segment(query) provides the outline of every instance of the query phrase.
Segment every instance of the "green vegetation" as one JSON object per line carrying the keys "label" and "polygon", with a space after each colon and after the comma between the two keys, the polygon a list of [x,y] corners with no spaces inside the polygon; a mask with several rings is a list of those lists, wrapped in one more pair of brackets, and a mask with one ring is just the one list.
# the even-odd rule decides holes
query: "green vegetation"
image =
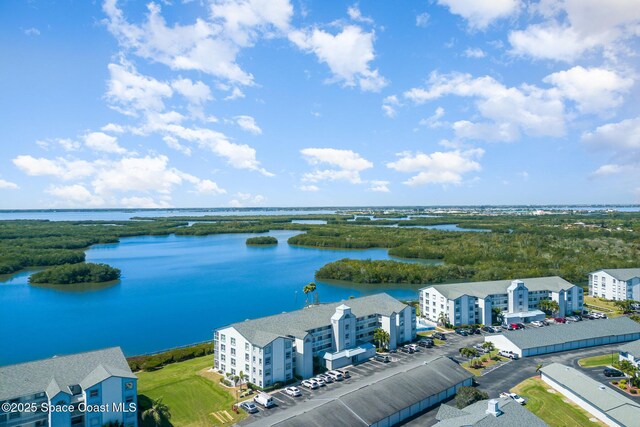
{"label": "green vegetation", "polygon": [[511,390],[527,399],[527,403],[525,407],[552,427],[581,427],[593,425],[605,426],[598,421],[594,422],[590,420],[591,416],[587,412],[575,405],[566,401],[561,394],[547,391],[549,386],[537,378],[530,378],[519,384]]}
{"label": "green vegetation", "polygon": [[[230,425],[245,417],[243,413],[236,414],[230,409],[236,400],[233,389],[227,389],[219,384],[218,375],[207,371],[211,368],[213,359],[209,356],[205,356],[169,365],[157,371],[138,373],[138,388],[140,408],[143,412],[150,406],[153,399],[160,399],[169,408],[171,415],[171,423],[176,426],[193,427],[208,427],[212,425]],[[226,420],[230,421],[224,424],[219,420]],[[149,424],[141,424],[145,427]]]}
{"label": "green vegetation", "polygon": [[178,348],[151,355],[135,356],[127,358],[128,363],[132,371],[135,372],[142,370],[151,371],[158,369],[166,365],[208,355],[213,354],[213,342],[208,342],[187,347]]}
{"label": "green vegetation", "polygon": [[453,266],[427,266],[418,264],[389,261],[355,260],[345,258],[340,260],[326,264],[316,272],[316,277],[320,279],[327,279],[349,281],[359,283],[407,283],[411,284],[432,283],[442,283],[446,281],[457,279],[464,279],[472,277],[474,272],[463,267]]}
{"label": "green vegetation", "polygon": [[80,263],[76,264],[67,264],[56,266],[34,274],[29,277],[30,284],[64,284],[87,283],[99,283],[113,281],[120,278],[120,270],[109,266],[105,264],[85,263]]}
{"label": "green vegetation", "polygon": [[581,367],[588,368],[603,366],[609,366],[618,359],[618,355],[617,351],[611,353],[584,358],[579,360],[578,363]]}
{"label": "green vegetation", "polygon": [[270,236],[262,236],[258,237],[253,237],[246,239],[246,244],[249,245],[275,245],[279,244],[277,238]]}
{"label": "green vegetation", "polygon": [[[371,211],[365,213],[382,219],[375,221],[367,219],[348,221],[354,215],[230,216],[213,215],[202,217],[148,218],[138,221],[36,221],[32,220],[0,221],[0,274],[8,274],[30,267],[44,267],[85,262],[84,252],[91,244],[116,243],[123,237],[150,235],[170,235],[199,236],[227,233],[266,233],[272,230],[300,230],[306,232],[288,239],[290,244],[324,248],[387,248],[390,255],[399,257],[442,260],[445,265],[431,266],[393,262],[340,261],[321,268],[317,277],[368,283],[440,283],[458,280],[492,280],[553,275],[559,275],[571,282],[586,285],[587,273],[603,267],[612,268],[635,267],[640,256],[640,214],[599,212],[546,215],[493,214],[441,214],[437,217],[415,217],[401,221],[396,218],[425,211],[381,212]],[[409,227],[456,223],[460,228],[491,229],[492,233],[452,232]],[[327,225],[307,224],[291,224],[292,220],[316,219],[327,221]],[[377,225],[399,225],[393,228]],[[196,222],[188,227],[188,221]]]}
{"label": "green vegetation", "polygon": [[484,400],[489,398],[488,394],[474,387],[463,386],[458,388],[455,399],[455,404],[458,409],[462,409],[471,404],[481,400]]}

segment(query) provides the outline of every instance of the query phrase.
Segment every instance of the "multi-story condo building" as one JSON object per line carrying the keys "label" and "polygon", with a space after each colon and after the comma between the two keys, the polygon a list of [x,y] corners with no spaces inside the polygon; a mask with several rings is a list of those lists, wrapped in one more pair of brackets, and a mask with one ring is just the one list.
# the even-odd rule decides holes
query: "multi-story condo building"
{"label": "multi-story condo building", "polygon": [[137,377],[132,373],[120,348],[115,347],[101,350],[0,367],[0,401],[3,405],[0,411],[0,427],[100,427],[111,422],[127,427],[137,427]]}
{"label": "multi-story condo building", "polygon": [[589,286],[588,291],[590,296],[603,298],[611,300],[629,300],[640,301],[640,268],[627,268],[625,269],[604,269],[589,273]]}
{"label": "multi-story condo building", "polygon": [[286,382],[297,376],[308,378],[314,375],[314,364],[333,369],[366,360],[375,354],[375,347],[372,343],[375,329],[381,328],[389,334],[388,348],[395,349],[398,344],[415,339],[416,332],[415,308],[401,303],[387,294],[383,293],[336,303],[311,306],[295,311],[236,323],[214,330],[214,369],[234,375],[248,375],[249,381],[260,387],[268,387],[277,382]]}
{"label": "multi-story condo building", "polygon": [[583,289],[557,276],[507,280],[434,285],[420,289],[420,306],[422,315],[436,323],[446,318],[452,325],[473,324],[492,324],[492,309],[499,309],[505,323],[526,322],[543,319],[545,314],[538,309],[541,300],[553,300],[559,304],[559,316],[583,310]]}

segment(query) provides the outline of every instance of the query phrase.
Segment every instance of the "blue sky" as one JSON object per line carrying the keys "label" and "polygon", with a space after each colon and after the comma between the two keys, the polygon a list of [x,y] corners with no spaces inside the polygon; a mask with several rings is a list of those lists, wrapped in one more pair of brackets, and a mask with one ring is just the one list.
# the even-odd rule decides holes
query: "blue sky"
{"label": "blue sky", "polygon": [[159,1],[154,3],[111,1],[3,2],[0,6],[1,55],[0,208],[52,208],[506,204],[579,203],[640,203],[640,94],[638,90],[640,13],[637,0],[590,0],[539,1],[499,0],[452,0],[335,2],[296,0]]}

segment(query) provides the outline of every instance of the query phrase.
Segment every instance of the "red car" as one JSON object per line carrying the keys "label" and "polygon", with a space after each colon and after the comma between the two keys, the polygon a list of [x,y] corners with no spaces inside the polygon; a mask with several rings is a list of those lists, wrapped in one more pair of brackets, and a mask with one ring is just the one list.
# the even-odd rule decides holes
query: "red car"
{"label": "red car", "polygon": [[562,317],[557,317],[559,318],[554,318],[554,320],[556,323],[560,323],[565,324],[566,322],[566,318]]}

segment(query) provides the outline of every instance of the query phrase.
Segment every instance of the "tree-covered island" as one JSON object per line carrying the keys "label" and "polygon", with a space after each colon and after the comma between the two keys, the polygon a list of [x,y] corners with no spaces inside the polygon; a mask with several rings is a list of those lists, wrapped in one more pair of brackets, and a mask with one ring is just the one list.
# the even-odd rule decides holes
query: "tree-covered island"
{"label": "tree-covered island", "polygon": [[277,238],[270,236],[262,236],[258,237],[254,237],[248,238],[246,240],[246,245],[275,245],[279,244]]}
{"label": "tree-covered island", "polygon": [[65,284],[88,283],[100,283],[118,280],[121,274],[120,270],[105,264],[87,263],[79,263],[75,264],[66,264],[52,267],[40,272],[34,274],[29,277],[30,284]]}

